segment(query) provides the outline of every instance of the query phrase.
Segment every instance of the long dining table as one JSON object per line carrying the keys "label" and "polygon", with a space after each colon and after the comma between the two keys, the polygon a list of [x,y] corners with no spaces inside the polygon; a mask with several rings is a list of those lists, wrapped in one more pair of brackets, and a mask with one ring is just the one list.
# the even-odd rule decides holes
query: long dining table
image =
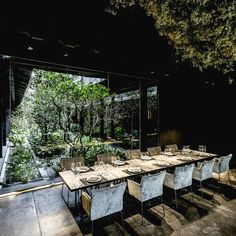
{"label": "long dining table", "polygon": [[[139,159],[125,160],[124,165],[119,165],[105,164],[101,166],[93,166],[89,167],[87,171],[82,173],[80,172],[76,173],[71,170],[59,172],[60,177],[71,192],[75,192],[75,205],[79,203],[78,194],[81,189],[81,191],[88,188],[97,187],[103,184],[107,184],[113,182],[117,182],[126,180],[127,178],[131,178],[137,176],[158,172],[164,170],[171,171],[176,167],[211,159],[217,157],[217,154],[197,151],[195,150],[190,150],[189,152],[184,154],[180,151],[173,153],[163,153],[159,155],[153,156],[148,160]],[[99,182],[88,182],[86,179],[92,175],[99,176],[101,177]],[[130,172],[129,169],[130,166],[140,166],[140,171],[136,173]],[[62,196],[66,203],[65,197],[64,199],[63,195],[63,191]]]}

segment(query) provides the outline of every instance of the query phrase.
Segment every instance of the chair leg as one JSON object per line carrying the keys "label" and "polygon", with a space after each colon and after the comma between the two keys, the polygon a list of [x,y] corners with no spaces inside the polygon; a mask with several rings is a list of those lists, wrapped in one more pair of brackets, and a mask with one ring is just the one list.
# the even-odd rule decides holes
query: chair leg
{"label": "chair leg", "polygon": [[201,195],[203,199],[202,185],[202,183],[200,179],[200,183]]}
{"label": "chair leg", "polygon": [[191,184],[190,187],[189,185],[192,197],[192,201],[194,204],[194,198],[192,188]]}
{"label": "chair leg", "polygon": [[174,190],[175,192],[175,207],[177,210],[177,194],[176,190]]}
{"label": "chair leg", "polygon": [[69,205],[69,200],[70,196],[69,191],[69,187],[68,189],[67,197],[68,207]]}
{"label": "chair leg", "polygon": [[161,195],[161,199],[163,211],[163,219],[165,216],[165,209],[163,201],[163,197]]}
{"label": "chair leg", "polygon": [[91,221],[92,234],[93,236],[94,234],[94,221]]}
{"label": "chair leg", "polygon": [[213,179],[213,177],[211,177],[211,182],[212,186],[214,186]]}
{"label": "chair leg", "polygon": [[228,173],[228,177],[230,186],[231,186],[230,175],[229,170],[227,171]]}
{"label": "chair leg", "polygon": [[142,219],[141,223],[143,224],[143,202],[141,202],[141,213]]}
{"label": "chair leg", "polygon": [[77,190],[75,190],[75,207],[76,207],[78,202],[77,201]]}
{"label": "chair leg", "polygon": [[221,193],[221,186],[220,177],[220,173],[218,173],[219,181],[219,189]]}
{"label": "chair leg", "polygon": [[121,210],[120,214],[121,218],[121,222],[124,229],[124,221],[123,216],[123,212]]}

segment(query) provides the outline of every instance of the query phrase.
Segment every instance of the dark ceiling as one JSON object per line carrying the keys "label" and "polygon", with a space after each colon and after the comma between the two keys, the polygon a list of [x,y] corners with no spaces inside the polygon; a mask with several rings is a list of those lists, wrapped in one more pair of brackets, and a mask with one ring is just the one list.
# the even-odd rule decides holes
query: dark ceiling
{"label": "dark ceiling", "polygon": [[[109,0],[82,0],[74,2],[62,1],[52,5],[44,4],[41,0],[33,3],[10,1],[7,2],[1,12],[0,19],[0,54],[15,57],[24,58],[33,60],[32,62],[23,60],[28,64],[38,64],[35,60],[43,61],[42,65],[48,65],[48,62],[55,63],[68,66],[78,68],[87,68],[102,71],[119,73],[129,75],[135,75],[140,77],[160,79],[190,79],[202,81],[214,81],[222,79],[222,75],[214,71],[207,71],[203,73],[191,67],[190,63],[176,63],[176,58],[172,47],[165,38],[160,37],[157,30],[155,29],[153,19],[145,15],[144,11],[137,7],[125,9],[121,9],[116,16],[109,14],[105,10]],[[16,59],[15,61],[22,61],[22,59]]]}
{"label": "dark ceiling", "polygon": [[171,68],[175,68],[176,66],[172,48],[165,39],[159,37],[151,17],[147,17],[143,11],[137,7],[129,9],[124,9],[119,12],[117,16],[110,15],[104,10],[108,1],[83,0],[72,3],[57,4],[51,7],[40,2],[39,4],[31,2],[30,7],[23,3],[13,5],[1,12],[0,29],[0,53],[20,57],[28,58],[84,68],[88,68],[147,77],[157,75],[165,75]]}

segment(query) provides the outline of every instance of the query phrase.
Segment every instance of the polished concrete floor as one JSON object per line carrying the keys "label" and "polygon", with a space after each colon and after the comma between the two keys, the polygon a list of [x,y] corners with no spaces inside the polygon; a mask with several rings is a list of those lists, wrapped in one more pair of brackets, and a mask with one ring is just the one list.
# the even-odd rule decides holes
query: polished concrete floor
{"label": "polished concrete floor", "polygon": [[[215,175],[213,186],[211,181],[205,183],[202,191],[204,195],[201,199],[201,192],[198,187],[198,183],[193,182],[194,190],[194,202],[192,202],[192,195],[187,191],[180,191],[178,197],[178,208],[175,210],[174,193],[165,189],[164,198],[165,216],[162,215],[162,206],[158,200],[147,203],[144,213],[144,218],[145,226],[139,224],[140,218],[141,220],[139,203],[134,199],[128,197],[125,203],[124,216],[125,223],[123,228],[119,215],[115,215],[99,220],[95,222],[95,231],[96,235],[169,235],[177,236],[196,235],[220,235],[224,236],[231,235],[236,235],[236,168],[230,172],[231,178],[232,186],[229,185],[226,173],[221,175],[222,182],[220,188]],[[89,219],[85,217],[82,224],[76,208],[72,207],[73,201],[73,195],[71,195],[71,200],[69,209],[60,196],[61,186],[57,186],[49,188],[30,192],[14,196],[0,198],[0,236],[34,236],[43,235],[47,236],[86,235],[91,235],[91,225]]]}

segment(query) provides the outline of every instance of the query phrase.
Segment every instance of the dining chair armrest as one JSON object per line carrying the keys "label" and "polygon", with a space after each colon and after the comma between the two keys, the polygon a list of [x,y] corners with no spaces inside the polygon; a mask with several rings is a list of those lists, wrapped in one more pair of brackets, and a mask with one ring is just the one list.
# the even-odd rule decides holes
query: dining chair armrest
{"label": "dining chair armrest", "polygon": [[86,192],[82,192],[82,204],[83,208],[88,215],[92,214],[91,213],[91,197]]}
{"label": "dining chair armrest", "polygon": [[128,188],[129,194],[136,198],[136,199],[140,200],[141,195],[140,192],[140,184],[132,180],[129,179],[127,180],[128,184]]}

